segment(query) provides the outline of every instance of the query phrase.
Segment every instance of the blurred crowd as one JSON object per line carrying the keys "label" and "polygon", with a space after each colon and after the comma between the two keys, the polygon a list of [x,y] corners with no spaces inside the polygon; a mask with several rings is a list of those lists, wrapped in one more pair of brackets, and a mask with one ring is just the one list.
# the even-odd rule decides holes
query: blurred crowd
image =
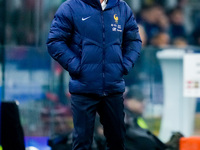
{"label": "blurred crowd", "polygon": [[159,4],[153,3],[155,4],[147,5],[143,5],[139,13],[136,13],[136,19],[139,25],[139,31],[143,42],[143,46],[151,46],[161,48],[169,46],[173,46],[181,48],[187,47],[187,45],[191,45],[198,46],[200,45],[200,27],[199,29],[200,22],[200,18],[197,22],[191,32],[187,31],[185,23],[184,5],[178,5],[173,8],[167,9],[163,6]]}
{"label": "blurred crowd", "polygon": [[[189,45],[200,46],[200,19],[193,20],[195,18],[188,19],[188,14],[185,10],[191,1],[183,0],[173,0],[178,2],[172,7],[167,7],[166,5],[169,0],[140,0],[141,6],[137,11],[133,8],[134,13],[137,21],[139,25],[140,34],[142,38],[144,48],[145,47],[154,47],[150,49],[162,48],[169,46],[183,47],[187,47]],[[6,0],[6,7],[3,7],[1,0],[0,3],[0,10],[4,9],[5,10],[4,14],[0,14],[0,16],[4,17],[5,22],[2,24],[0,19],[0,24],[5,27],[5,36],[2,34],[0,34],[0,39],[5,38],[5,43],[2,45],[12,45],[17,46],[22,45],[34,47],[41,47],[46,47],[46,40],[50,25],[56,11],[60,4],[66,0],[57,0],[50,3],[49,4],[50,0],[41,0],[37,1],[33,0]],[[160,72],[154,67],[157,62],[156,60],[154,65],[150,59],[150,54],[153,55],[153,51],[145,56],[149,58],[142,59],[145,60],[150,60],[153,70],[156,70],[153,72]],[[126,0],[131,7],[135,5],[138,0]],[[190,30],[188,30],[188,24],[185,23],[191,21],[192,26]],[[200,16],[200,9],[196,14]],[[144,62],[145,66],[140,67],[143,68],[146,66],[147,62]],[[200,1],[196,0],[199,5]],[[44,52],[43,48],[40,51]],[[158,74],[155,78],[158,79]],[[12,55],[15,57],[17,55]],[[147,68],[152,68],[148,66]]]}
{"label": "blurred crowd", "polygon": [[[139,26],[143,42],[143,46],[149,46],[160,47],[171,46],[184,47],[188,45],[200,46],[200,30],[198,27],[200,24],[200,19],[192,18],[192,14],[199,15],[200,11],[194,12],[186,12],[186,7],[192,2],[187,0],[173,0],[177,3],[174,5],[169,7],[167,6],[170,0],[142,0],[139,2],[131,0],[125,0],[132,8]],[[8,0],[6,3],[6,11],[2,4],[2,7],[5,11],[3,16],[5,17],[5,43],[2,45],[18,45],[41,46],[45,46],[47,33],[54,14],[60,4],[66,0],[58,0],[54,2],[49,3],[49,0],[41,0],[37,2],[34,0],[21,0],[17,2],[13,0]],[[137,10],[133,7],[137,4],[135,3],[140,3],[140,5],[136,6]],[[191,25],[190,29],[187,27]],[[195,2],[198,4],[200,2]]]}

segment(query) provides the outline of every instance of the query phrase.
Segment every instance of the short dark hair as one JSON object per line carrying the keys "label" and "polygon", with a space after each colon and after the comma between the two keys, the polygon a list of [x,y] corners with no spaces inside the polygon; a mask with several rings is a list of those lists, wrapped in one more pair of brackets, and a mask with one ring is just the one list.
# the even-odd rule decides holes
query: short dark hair
{"label": "short dark hair", "polygon": [[126,100],[130,99],[134,99],[139,101],[143,101],[145,97],[144,98],[144,94],[143,94],[141,89],[138,87],[129,87],[128,86],[127,91],[124,96],[124,97]]}

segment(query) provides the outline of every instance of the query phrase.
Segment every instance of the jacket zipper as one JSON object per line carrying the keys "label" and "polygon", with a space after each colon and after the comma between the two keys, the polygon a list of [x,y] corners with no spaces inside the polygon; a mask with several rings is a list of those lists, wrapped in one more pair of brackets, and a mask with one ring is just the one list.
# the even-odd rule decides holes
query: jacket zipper
{"label": "jacket zipper", "polygon": [[102,71],[103,75],[102,73],[103,79],[103,96],[106,96],[105,89],[105,27],[103,13],[103,9],[101,12],[102,27],[102,31],[103,31],[102,35],[103,39],[103,62]]}

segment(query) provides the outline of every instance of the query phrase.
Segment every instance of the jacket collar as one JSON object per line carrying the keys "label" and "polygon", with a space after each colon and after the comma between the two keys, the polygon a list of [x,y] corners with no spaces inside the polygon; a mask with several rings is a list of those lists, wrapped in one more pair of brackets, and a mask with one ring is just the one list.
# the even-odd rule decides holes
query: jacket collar
{"label": "jacket collar", "polygon": [[[101,3],[100,5],[100,0],[81,0],[84,2],[98,9],[102,10]],[[106,9],[112,8],[113,7],[119,4],[119,0],[107,0],[107,5]]]}

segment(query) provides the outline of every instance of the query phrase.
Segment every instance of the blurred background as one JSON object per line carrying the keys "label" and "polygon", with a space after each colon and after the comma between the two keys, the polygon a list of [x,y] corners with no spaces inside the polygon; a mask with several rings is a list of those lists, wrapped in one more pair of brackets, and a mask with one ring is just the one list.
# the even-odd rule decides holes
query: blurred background
{"label": "blurred background", "polygon": [[[134,68],[129,75],[124,77],[128,88],[133,87],[139,89],[139,93],[144,97],[144,107],[143,116],[147,124],[149,129],[163,141],[167,140],[173,131],[181,131],[185,136],[200,135],[200,56],[200,0],[126,0],[133,11],[139,26],[139,30],[143,43],[143,47],[141,56]],[[46,43],[47,37],[51,22],[57,9],[64,0],[0,0],[0,101],[19,101],[19,106],[20,120],[23,128],[26,147],[33,146],[43,150],[48,150],[47,139],[53,135],[71,131],[73,127],[70,106],[70,95],[68,92],[68,85],[69,75],[54,61],[50,57],[47,52]],[[188,63],[192,63],[197,72],[188,71]]]}

